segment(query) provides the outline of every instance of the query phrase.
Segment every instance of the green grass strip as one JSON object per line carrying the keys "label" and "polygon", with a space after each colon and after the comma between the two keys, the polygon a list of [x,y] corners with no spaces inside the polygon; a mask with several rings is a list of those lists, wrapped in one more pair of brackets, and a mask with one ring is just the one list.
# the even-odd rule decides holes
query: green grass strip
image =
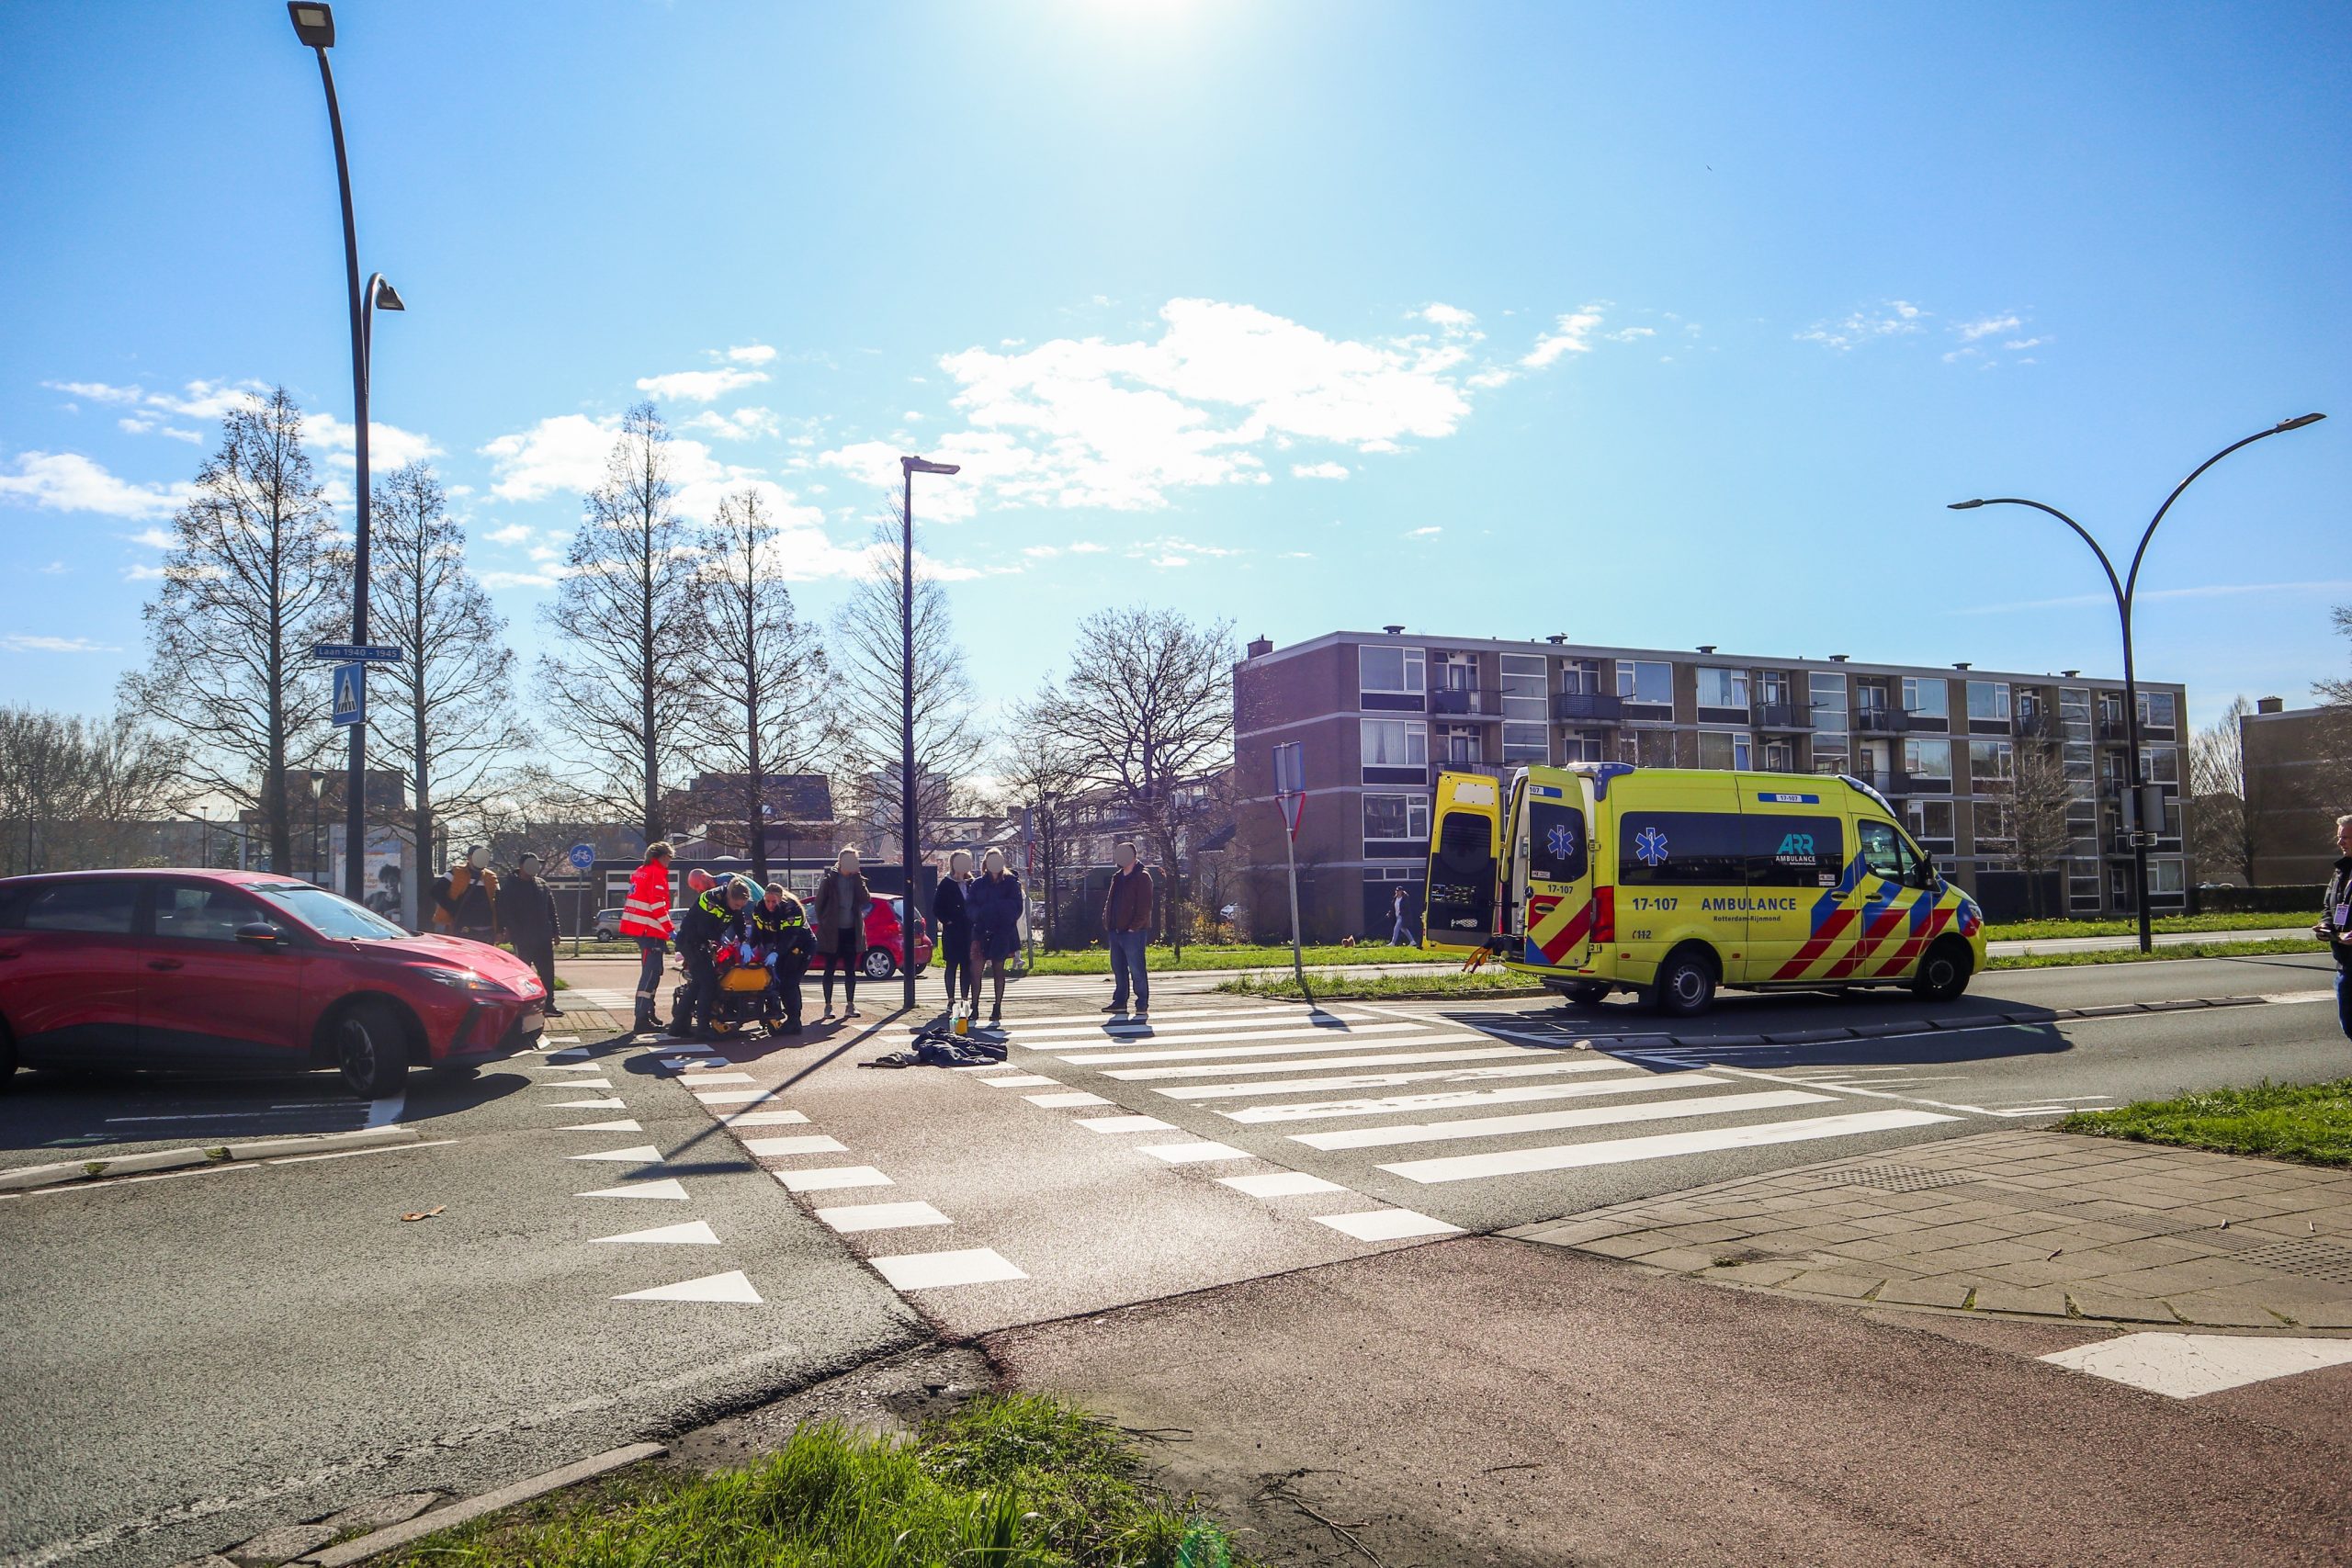
{"label": "green grass strip", "polygon": [[[2233,913],[2157,917],[2152,920],[2152,931],[2159,934],[2296,929],[2311,927],[2320,917],[2315,909],[2310,912]],[[2137,935],[2136,919],[2043,919],[1988,924],[1984,932],[1988,941],[2055,940],[2108,935]]]}
{"label": "green grass strip", "polygon": [[469,1568],[1249,1568],[1220,1529],[1150,1488],[1126,1437],[1107,1422],[1051,1399],[1025,1394],[977,1400],[926,1426],[913,1441],[851,1433],[834,1422],[800,1427],[781,1450],[745,1468],[702,1474],[648,1466],[419,1542],[399,1562]]}
{"label": "green grass strip", "polygon": [[1990,958],[1987,967],[1995,971],[2204,958],[2222,958],[2294,953],[2315,953],[2323,951],[2318,942],[2301,939],[2272,939],[2243,942],[2202,942],[2163,945],[2144,953],[2134,948],[2109,949],[1996,956]]}
{"label": "green grass strip", "polygon": [[2108,1110],[2073,1113],[2058,1124],[2059,1131],[2175,1145],[2337,1168],[2352,1167],[2352,1077],[2301,1087],[2276,1085],[2266,1079],[2256,1087],[2220,1089]]}

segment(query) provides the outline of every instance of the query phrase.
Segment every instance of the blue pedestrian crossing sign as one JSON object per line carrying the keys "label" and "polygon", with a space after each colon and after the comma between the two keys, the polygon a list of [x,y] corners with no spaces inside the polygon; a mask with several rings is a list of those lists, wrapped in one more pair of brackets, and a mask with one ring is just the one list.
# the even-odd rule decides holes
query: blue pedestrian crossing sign
{"label": "blue pedestrian crossing sign", "polygon": [[360,663],[336,665],[333,671],[332,723],[336,726],[350,726],[361,723],[364,716],[365,665]]}

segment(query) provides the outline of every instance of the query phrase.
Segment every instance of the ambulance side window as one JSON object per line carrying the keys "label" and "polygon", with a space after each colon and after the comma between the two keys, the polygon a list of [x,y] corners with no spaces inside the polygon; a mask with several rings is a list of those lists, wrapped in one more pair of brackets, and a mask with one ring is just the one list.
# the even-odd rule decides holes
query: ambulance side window
{"label": "ambulance side window", "polygon": [[1868,872],[1882,878],[1900,882],[1905,871],[1900,838],[1893,825],[1884,821],[1865,819],[1857,824],[1861,858]]}
{"label": "ambulance side window", "polygon": [[1588,871],[1588,852],[1583,815],[1579,808],[1540,801],[1531,805],[1530,875],[1532,881],[1566,883],[1583,880]]}

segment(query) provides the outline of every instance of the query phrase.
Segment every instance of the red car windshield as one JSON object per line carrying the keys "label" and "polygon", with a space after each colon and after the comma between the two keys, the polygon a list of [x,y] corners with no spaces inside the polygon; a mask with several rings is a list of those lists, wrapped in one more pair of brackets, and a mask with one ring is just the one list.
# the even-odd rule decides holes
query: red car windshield
{"label": "red car windshield", "polygon": [[326,938],[340,940],[379,941],[404,939],[408,934],[400,926],[339,896],[310,884],[291,883],[250,886],[250,891],[272,906],[285,911]]}

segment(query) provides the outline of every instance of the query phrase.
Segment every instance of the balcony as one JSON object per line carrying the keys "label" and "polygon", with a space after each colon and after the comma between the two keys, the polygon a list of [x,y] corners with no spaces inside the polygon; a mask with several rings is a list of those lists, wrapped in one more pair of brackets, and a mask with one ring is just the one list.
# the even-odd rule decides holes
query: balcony
{"label": "balcony", "polygon": [[1475,761],[1440,760],[1430,763],[1429,782],[1433,788],[1442,774],[1449,773],[1478,774],[1505,783],[1520,764],[1491,764]]}
{"label": "balcony", "polygon": [[1906,711],[1897,708],[1875,708],[1864,707],[1854,710],[1853,724],[1856,731],[1867,734],[1899,734],[1907,731],[1910,727],[1910,716]]}
{"label": "balcony", "polygon": [[2111,713],[2101,712],[2095,722],[2098,739],[2103,741],[2128,742],[2131,734],[2124,716],[2120,712]]}
{"label": "balcony", "polygon": [[2061,733],[2058,716],[2054,712],[2045,711],[2020,712],[2016,717],[2015,731],[2018,737],[2044,740],[2053,740],[2059,739]]}
{"label": "balcony", "polygon": [[1809,731],[1812,727],[1812,715],[1808,706],[1788,702],[1758,702],[1754,708],[1754,724],[1758,729],[1781,731]]}
{"label": "balcony", "polygon": [[1429,693],[1429,712],[1437,716],[1498,718],[1501,713],[1501,694],[1498,688],[1435,688]]}
{"label": "balcony", "polygon": [[1614,725],[1622,721],[1624,704],[1621,697],[1598,694],[1561,692],[1553,695],[1553,716],[1555,722],[1585,725],[1589,724]]}

